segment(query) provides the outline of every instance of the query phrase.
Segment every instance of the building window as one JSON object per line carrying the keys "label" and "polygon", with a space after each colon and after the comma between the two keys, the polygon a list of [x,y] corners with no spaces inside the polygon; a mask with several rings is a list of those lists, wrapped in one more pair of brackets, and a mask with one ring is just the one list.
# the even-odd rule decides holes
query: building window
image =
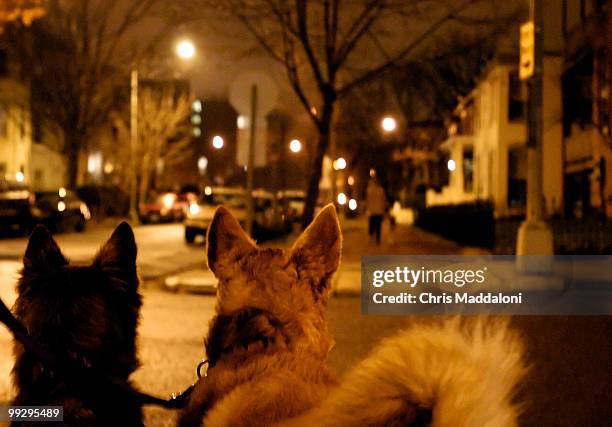
{"label": "building window", "polygon": [[3,76],[7,76],[8,72],[8,62],[7,53],[4,49],[0,49],[0,76],[5,77]]}
{"label": "building window", "polygon": [[597,53],[595,62],[596,72],[596,108],[595,115],[600,132],[605,136],[609,135],[610,131],[609,127],[611,122],[610,111],[610,103],[609,96],[610,84],[608,76],[608,71],[607,56],[604,49],[600,49]]}
{"label": "building window", "polygon": [[526,97],[525,94],[525,86],[518,76],[518,71],[514,70],[509,73],[509,84],[508,119],[510,122],[515,121],[524,120],[525,116]]}
{"label": "building window", "polygon": [[5,138],[7,135],[7,114],[6,107],[4,104],[0,103],[0,137]]}
{"label": "building window", "polygon": [[521,147],[511,148],[508,152],[508,207],[516,211],[526,207],[526,195],[527,189],[526,185],[527,171],[527,148],[523,146]]}
{"label": "building window", "polygon": [[464,191],[468,193],[473,192],[473,182],[474,162],[473,151],[472,147],[465,147],[463,153],[463,171]]}
{"label": "building window", "polygon": [[593,73],[593,54],[587,54],[574,64],[564,73],[562,78],[563,106],[563,131],[564,137],[570,136],[572,132],[572,125],[577,124],[583,129],[592,123],[593,105],[592,87]]}
{"label": "building window", "polygon": [[33,142],[37,143],[41,143],[42,141],[42,121],[39,114],[33,111],[32,114],[32,124],[31,122],[32,130],[32,136]]}

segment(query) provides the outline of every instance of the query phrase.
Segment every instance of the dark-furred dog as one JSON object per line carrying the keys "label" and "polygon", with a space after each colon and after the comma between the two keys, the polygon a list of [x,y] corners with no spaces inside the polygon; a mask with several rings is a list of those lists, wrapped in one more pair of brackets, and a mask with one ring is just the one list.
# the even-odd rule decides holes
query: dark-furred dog
{"label": "dark-furred dog", "polygon": [[127,393],[122,393],[123,388],[129,389],[128,377],[138,366],[135,343],[141,300],[138,290],[136,263],[137,248],[132,230],[127,223],[121,223],[89,266],[71,266],[48,231],[39,225],[31,235],[23,261],[23,270],[18,285],[18,297],[14,309],[16,317],[25,325],[34,341],[41,345],[50,356],[57,360],[57,367],[46,366],[20,344],[15,345],[16,362],[13,373],[18,393],[13,405],[55,405],[64,407],[64,422],[69,425],[142,425],[141,406]]}
{"label": "dark-furred dog", "polygon": [[334,206],[326,206],[290,250],[260,248],[246,235],[228,210],[219,207],[208,230],[208,264],[218,279],[216,315],[211,323],[206,340],[206,350],[211,366],[208,376],[198,382],[180,422],[184,426],[229,427],[247,426],[358,427],[366,426],[505,427],[517,425],[518,410],[512,402],[513,393],[525,370],[522,358],[522,343],[503,322],[478,320],[464,325],[455,320],[414,326],[383,342],[340,382],[325,361],[333,343],[328,331],[325,312],[334,274],[340,262],[341,233]]}

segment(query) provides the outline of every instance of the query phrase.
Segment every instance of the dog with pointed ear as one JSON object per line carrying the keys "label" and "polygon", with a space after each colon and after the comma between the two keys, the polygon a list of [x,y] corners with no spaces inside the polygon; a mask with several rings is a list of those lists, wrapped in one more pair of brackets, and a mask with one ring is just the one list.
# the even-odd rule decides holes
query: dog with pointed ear
{"label": "dog with pointed ear", "polygon": [[[32,337],[52,355],[64,363],[79,364],[95,369],[100,375],[123,381],[138,367],[136,352],[136,331],[141,303],[136,263],[137,247],[131,227],[125,221],[115,229],[110,238],[101,248],[91,264],[80,266],[71,265],[47,229],[40,225],[35,228],[30,237],[24,257],[22,274],[18,284],[18,296],[14,308],[16,317],[25,325]],[[110,423],[118,418],[141,423],[141,408],[133,402],[122,402],[120,396],[107,396],[92,383],[92,390],[75,390],[72,382],[52,372],[16,343],[15,348],[16,361],[13,373],[18,392],[15,405],[27,405],[64,404],[64,420],[78,420],[102,424]]]}
{"label": "dog with pointed ear", "polygon": [[[216,315],[212,322],[207,340],[207,352],[213,359],[226,349],[253,336],[266,336],[278,344],[310,346],[309,350],[325,358],[333,342],[328,335],[325,314],[326,303],[331,290],[333,276],[339,266],[342,240],[339,222],[333,205],[327,205],[289,249],[259,247],[242,229],[239,223],[224,206],[217,209],[207,234],[207,254],[209,267],[218,279]],[[250,317],[250,322],[236,322],[246,317]],[[281,325],[292,325],[294,329],[288,330]]]}
{"label": "dog with pointed ear", "polygon": [[[211,367],[207,379],[197,383],[179,425],[200,425],[203,414],[208,411],[204,425],[241,425],[223,418],[227,413],[244,414],[242,408],[233,412],[224,406],[225,398],[240,406],[240,400],[255,402],[282,402],[270,406],[270,411],[254,416],[257,425],[271,425],[278,415],[272,407],[281,412],[301,413],[327,394],[327,388],[336,385],[336,376],[324,363],[334,342],[328,332],[326,318],[326,305],[332,286],[332,278],[340,263],[342,238],[338,219],[334,205],[327,205],[291,247],[287,249],[260,247],[245,233],[230,211],[223,207],[217,209],[207,232],[207,250],[208,266],[218,280],[215,316],[211,321],[205,341],[205,350]],[[286,385],[266,389],[251,385],[266,382],[269,377],[290,379]],[[293,396],[285,406],[288,394],[284,398],[274,393],[294,388],[291,379],[297,381],[304,392]],[[240,420],[252,420],[247,415]]]}
{"label": "dog with pointed ear", "polygon": [[285,282],[297,281],[310,287],[315,296],[327,295],[331,288],[331,280],[339,265],[341,256],[342,237],[339,223],[335,208],[331,203],[325,207],[321,211],[288,251],[266,248],[258,248],[254,241],[244,232],[239,223],[227,209],[221,206],[216,211],[207,233],[207,254],[208,266],[219,280],[220,290],[228,283],[243,283],[254,280],[269,287],[275,287],[273,282],[279,285],[278,277],[274,281],[271,275],[278,274],[280,266],[294,275],[293,280],[286,278]]}

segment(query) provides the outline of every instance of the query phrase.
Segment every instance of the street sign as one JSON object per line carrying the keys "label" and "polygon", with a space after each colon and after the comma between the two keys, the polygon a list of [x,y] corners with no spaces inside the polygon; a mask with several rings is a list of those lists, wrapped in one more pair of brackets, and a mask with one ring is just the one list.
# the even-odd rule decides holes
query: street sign
{"label": "street sign", "polygon": [[520,50],[519,73],[519,78],[522,80],[527,80],[533,76],[535,69],[535,59],[534,55],[535,37],[534,25],[533,21],[529,21],[521,25],[520,30]]}
{"label": "street sign", "polygon": [[[232,83],[230,89],[230,102],[243,118],[248,125],[238,129],[237,161],[238,165],[246,166],[248,162],[251,133],[251,124],[255,123],[253,147],[254,145],[254,167],[263,167],[266,163],[266,138],[267,126],[265,118],[267,114],[275,108],[278,98],[278,88],[276,84],[267,74],[257,71],[247,71],[240,74]],[[251,119],[251,90],[253,86],[257,86],[257,118]]]}

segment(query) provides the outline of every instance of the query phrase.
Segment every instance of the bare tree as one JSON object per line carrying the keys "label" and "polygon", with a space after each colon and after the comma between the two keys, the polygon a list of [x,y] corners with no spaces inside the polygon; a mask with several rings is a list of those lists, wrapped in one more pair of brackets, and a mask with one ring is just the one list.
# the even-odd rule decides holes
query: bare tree
{"label": "bare tree", "polygon": [[127,72],[121,67],[131,64],[153,47],[160,38],[152,37],[147,45],[130,44],[130,32],[151,15],[158,0],[107,0],[73,1],[49,0],[45,3],[46,15],[27,29],[17,28],[10,36],[19,55],[23,73],[30,80],[33,94],[31,105],[35,116],[52,124],[61,130],[63,141],[63,150],[68,162],[68,185],[74,187],[78,183],[80,159],[87,150],[88,141],[96,130],[108,121],[109,114],[124,97],[118,88],[127,85]]}
{"label": "bare tree", "polygon": [[213,6],[227,13],[239,21],[263,50],[285,69],[291,87],[319,132],[308,186],[306,206],[303,221],[304,226],[312,220],[318,194],[324,156],[329,147],[337,101],[348,94],[356,87],[378,76],[396,64],[422,52],[423,43],[447,24],[460,22],[464,13],[479,0],[451,1],[415,0],[411,1],[371,0],[344,2],[337,0],[227,0],[211,2]]}
{"label": "bare tree", "polygon": [[[131,163],[131,158],[129,119],[126,114],[114,114],[115,127],[118,131],[118,142],[115,154],[119,163],[135,165],[139,192],[139,204],[144,203],[149,192],[152,179],[162,167],[167,168],[183,161],[193,155],[192,148],[191,127],[188,120],[190,113],[190,101],[187,95],[178,94],[174,88],[168,87],[163,89],[143,87],[139,96],[139,119],[137,147],[134,152],[136,162]],[[127,189],[128,175],[123,180]]]}
{"label": "bare tree", "polygon": [[[402,185],[411,194],[419,184],[429,184],[431,166],[436,162],[438,146],[447,136],[446,126],[460,98],[466,95],[475,87],[477,79],[494,53],[498,38],[512,21],[506,20],[473,36],[462,33],[451,33],[420,57],[394,66],[370,82],[359,87],[341,101],[337,129],[338,145],[351,153],[354,164],[365,157],[374,165],[387,165],[393,160],[400,160],[404,163]],[[401,125],[391,134],[385,134],[380,127],[380,112],[392,113]]]}

